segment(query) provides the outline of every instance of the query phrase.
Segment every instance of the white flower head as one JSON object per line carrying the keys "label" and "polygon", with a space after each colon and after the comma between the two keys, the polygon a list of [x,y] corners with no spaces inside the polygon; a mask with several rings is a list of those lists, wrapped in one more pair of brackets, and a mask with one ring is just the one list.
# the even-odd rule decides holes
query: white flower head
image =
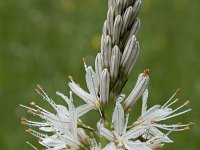
{"label": "white flower head", "polygon": [[142,133],[146,132],[146,128],[140,127],[133,128],[129,130],[127,130],[127,126],[128,122],[129,113],[126,114],[126,118],[124,122],[124,110],[122,106],[119,102],[117,102],[115,108],[112,118],[113,126],[112,132],[103,126],[100,127],[100,134],[110,141],[111,143],[115,145],[116,149],[126,149],[130,150],[134,149],[143,150],[150,150],[150,148],[146,145],[145,141],[144,143],[140,141],[137,139]]}

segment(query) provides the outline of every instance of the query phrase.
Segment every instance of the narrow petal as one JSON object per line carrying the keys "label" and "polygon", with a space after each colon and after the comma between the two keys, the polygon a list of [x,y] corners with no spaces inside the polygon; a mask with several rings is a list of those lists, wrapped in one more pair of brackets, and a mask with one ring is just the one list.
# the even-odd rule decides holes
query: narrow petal
{"label": "narrow petal", "polygon": [[113,44],[118,45],[119,43],[120,34],[122,29],[122,19],[121,15],[118,15],[115,19],[114,23],[113,36],[112,41],[113,39],[112,43],[113,41]]}
{"label": "narrow petal", "polygon": [[94,72],[91,66],[90,66],[86,68],[86,80],[87,86],[90,92],[90,94],[95,98],[93,99],[98,99],[98,86],[96,73]]}
{"label": "narrow petal", "polygon": [[147,110],[147,105],[148,93],[148,89],[145,89],[145,90],[142,96],[142,114],[141,112],[142,116]]}
{"label": "narrow petal", "polygon": [[83,100],[87,103],[95,105],[94,104],[93,99],[90,94],[86,92],[75,83],[71,82],[69,82],[69,86],[72,91]]}
{"label": "narrow petal", "polygon": [[114,125],[116,132],[117,130],[118,135],[121,135],[123,131],[124,127],[124,110],[120,103],[116,103],[116,104],[112,118],[112,121]]}
{"label": "narrow petal", "polygon": [[113,142],[115,137],[114,136],[112,132],[107,129],[103,127],[100,127],[100,134],[110,141]]}

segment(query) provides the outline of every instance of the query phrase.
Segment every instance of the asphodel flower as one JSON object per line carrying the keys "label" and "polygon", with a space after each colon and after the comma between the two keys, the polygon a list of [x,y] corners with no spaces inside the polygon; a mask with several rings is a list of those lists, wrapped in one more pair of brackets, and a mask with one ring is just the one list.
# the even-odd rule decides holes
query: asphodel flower
{"label": "asphodel flower", "polygon": [[[41,107],[33,101],[30,104],[30,106],[22,105],[20,106],[26,109],[28,113],[41,119],[29,120],[22,116],[21,123],[30,127],[26,131],[39,139],[39,143],[46,149],[53,150],[63,150],[65,149],[76,150],[157,150],[162,148],[165,143],[173,143],[172,137],[169,137],[171,132],[176,131],[188,130],[193,123],[177,123],[169,125],[161,122],[184,114],[190,111],[190,108],[184,109],[190,102],[186,101],[178,107],[172,108],[178,100],[175,96],[179,91],[178,89],[173,96],[163,105],[155,105],[147,110],[149,75],[149,69],[145,69],[139,76],[133,89],[129,95],[125,96],[123,89],[127,82],[131,73],[134,68],[139,56],[140,51],[140,47],[136,37],[140,27],[140,21],[137,17],[141,6],[141,0],[108,0],[108,10],[101,37],[101,50],[97,55],[95,61],[94,69],[86,64],[86,59],[83,58],[85,70],[85,77],[87,89],[84,89],[69,76],[70,81],[68,84],[70,88],[69,98],[60,92],[55,93],[67,103],[63,105],[58,104],[48,96],[46,92],[38,85],[36,91],[48,103],[53,107],[53,112]],[[135,103],[142,98],[142,103],[141,114],[135,122],[129,122],[129,118],[132,117],[131,111]],[[91,122],[86,122],[82,117],[94,112],[98,115],[96,119],[91,118]],[[76,107],[73,102],[73,92],[84,103]],[[37,150],[37,146],[32,145],[31,142],[26,142],[31,148]]]}

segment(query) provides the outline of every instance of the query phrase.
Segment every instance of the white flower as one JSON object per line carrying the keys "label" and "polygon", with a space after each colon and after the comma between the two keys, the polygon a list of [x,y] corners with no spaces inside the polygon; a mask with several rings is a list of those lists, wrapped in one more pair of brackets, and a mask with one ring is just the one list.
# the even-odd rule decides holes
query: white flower
{"label": "white flower", "polygon": [[116,106],[113,115],[112,120],[114,128],[113,131],[111,131],[106,128],[102,126],[100,126],[100,134],[110,141],[112,145],[115,144],[115,148],[114,146],[113,149],[126,149],[131,150],[135,149],[140,150],[149,150],[151,149],[147,146],[146,146],[145,142],[142,142],[137,139],[139,136],[145,132],[146,132],[146,128],[142,127],[138,126],[140,127],[133,128],[127,131],[127,127],[129,114],[126,115],[126,120],[124,124],[124,110],[120,103],[118,102],[117,101]]}
{"label": "white flower", "polygon": [[69,86],[72,91],[83,100],[88,104],[88,111],[92,109],[96,109],[98,110],[100,109],[100,105],[98,93],[99,88],[97,80],[97,76],[95,72],[93,70],[91,66],[88,67],[85,65],[86,74],[85,79],[86,77],[87,88],[88,86],[89,93],[85,91],[77,84],[71,79],[73,78],[69,76],[71,82],[69,82]]}
{"label": "white flower", "polygon": [[[171,106],[179,100],[177,99],[173,100],[175,96],[179,91],[178,89],[176,92],[163,106],[159,105],[155,105],[149,109],[147,111],[147,105],[148,91],[147,88],[143,94],[142,114],[138,119],[132,126],[136,126],[138,125],[148,129],[149,135],[148,135],[150,139],[151,135],[152,135],[156,137],[160,137],[162,140],[162,142],[168,142],[166,143],[173,142],[173,141],[168,138],[169,133],[170,133],[173,131],[180,131],[185,130],[190,128],[188,127],[194,123],[185,124],[181,124],[181,123],[169,125],[165,124],[160,124],[160,122],[177,116],[184,114],[190,111],[191,111],[191,109],[187,109],[182,111],[179,111],[180,109],[189,104],[189,101],[183,102],[185,103],[175,109],[170,108],[170,106]],[[166,134],[160,131],[160,129],[169,131]]]}
{"label": "white flower", "polygon": [[[28,109],[28,112],[43,119],[41,122],[32,121],[25,119],[27,118],[22,118],[22,124],[25,124],[30,126],[31,127],[36,127],[43,132],[45,132],[49,134],[40,133],[32,129],[27,129],[26,131],[30,133],[34,136],[40,139],[40,144],[44,146],[49,149],[65,149],[66,147],[70,147],[73,149],[77,149],[82,146],[82,142],[84,141],[86,137],[83,130],[82,130],[77,127],[78,123],[78,118],[82,116],[86,112],[85,109],[87,109],[87,105],[82,105],[76,108],[74,107],[73,103],[72,92],[70,92],[70,99],[61,93],[57,92],[57,95],[61,96],[64,99],[68,106],[68,110],[65,106],[55,104],[55,102],[51,99],[48,96],[43,90],[40,85],[36,91],[43,97],[44,101],[45,100],[55,109],[56,113],[57,114],[54,114],[44,109],[37,105],[33,102],[31,102],[31,104],[34,108],[29,107],[22,105],[21,106]],[[54,133],[50,136],[49,133]]]}

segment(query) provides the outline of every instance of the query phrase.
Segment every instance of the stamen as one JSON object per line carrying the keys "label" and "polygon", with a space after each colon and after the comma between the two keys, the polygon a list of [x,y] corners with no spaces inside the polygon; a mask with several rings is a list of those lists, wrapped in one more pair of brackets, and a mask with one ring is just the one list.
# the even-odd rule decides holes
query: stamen
{"label": "stamen", "polygon": [[87,63],[86,58],[82,58],[84,64],[85,70],[87,70],[87,66],[86,61]]}
{"label": "stamen", "polygon": [[147,75],[149,75],[149,71],[151,71],[149,69],[145,69],[144,72],[145,77]]}
{"label": "stamen", "polygon": [[191,109],[187,109],[187,110],[181,112],[170,116],[164,118],[158,121],[166,120],[170,118],[172,118],[186,113],[190,111],[191,111]]}
{"label": "stamen", "polygon": [[128,108],[127,111],[127,113],[131,113],[132,109],[130,108]]}
{"label": "stamen", "polygon": [[68,79],[73,82],[73,80],[72,75],[71,77],[69,74]]}
{"label": "stamen", "polygon": [[179,101],[179,99],[177,97],[176,99],[166,106],[164,107],[167,108],[175,103]]}
{"label": "stamen", "polygon": [[48,136],[44,134],[34,131],[36,130],[29,129],[25,132],[27,132],[38,138],[42,139],[43,138],[47,138]]}
{"label": "stamen", "polygon": [[129,112],[128,114],[127,112],[126,116],[125,120],[126,118],[124,128],[123,130],[122,137],[125,136],[126,131],[127,129],[129,116]]}
{"label": "stamen", "polygon": [[72,147],[71,145],[67,144],[66,143],[66,148],[69,149],[73,148]]}
{"label": "stamen", "polygon": [[172,114],[173,113],[177,111],[185,106],[189,104],[189,101],[186,101],[185,103],[174,110],[173,110]]}
{"label": "stamen", "polygon": [[26,142],[29,146],[35,150],[39,150],[37,148],[30,143],[28,142]]}
{"label": "stamen", "polygon": [[165,106],[168,104],[180,91],[179,87],[176,91],[171,97],[161,108],[167,107]]}
{"label": "stamen", "polygon": [[35,106],[35,102],[33,101],[31,102],[30,103],[31,106]]}

